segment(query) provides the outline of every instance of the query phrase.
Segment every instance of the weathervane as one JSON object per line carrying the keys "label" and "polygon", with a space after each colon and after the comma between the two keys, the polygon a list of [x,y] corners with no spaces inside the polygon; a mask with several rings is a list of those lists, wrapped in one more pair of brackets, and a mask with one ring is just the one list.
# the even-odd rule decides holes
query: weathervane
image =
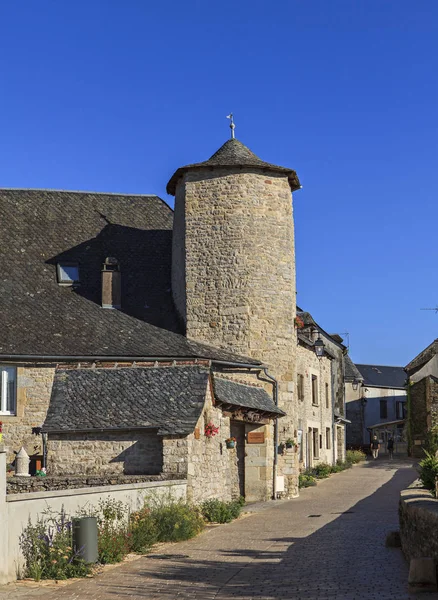
{"label": "weathervane", "polygon": [[236,138],[235,137],[234,131],[235,127],[234,121],[233,119],[233,115],[231,112],[226,118],[230,119],[231,138],[232,139]]}
{"label": "weathervane", "polygon": [[438,306],[434,307],[436,308],[421,308],[421,310],[432,310],[436,312],[437,314],[438,312]]}

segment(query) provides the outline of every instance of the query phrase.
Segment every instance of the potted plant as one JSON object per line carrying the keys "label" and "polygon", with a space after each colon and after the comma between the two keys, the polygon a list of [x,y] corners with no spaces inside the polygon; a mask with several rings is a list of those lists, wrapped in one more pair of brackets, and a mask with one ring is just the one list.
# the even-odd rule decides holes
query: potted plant
{"label": "potted plant", "polygon": [[204,434],[207,438],[211,438],[218,434],[219,432],[219,428],[215,426],[212,422],[210,422],[205,425]]}
{"label": "potted plant", "polygon": [[286,444],[286,448],[293,448],[294,444],[294,440],[292,438],[288,438],[285,443]]}
{"label": "potted plant", "polygon": [[237,441],[235,437],[230,437],[225,440],[226,446],[228,449],[232,449],[235,448],[236,442]]}

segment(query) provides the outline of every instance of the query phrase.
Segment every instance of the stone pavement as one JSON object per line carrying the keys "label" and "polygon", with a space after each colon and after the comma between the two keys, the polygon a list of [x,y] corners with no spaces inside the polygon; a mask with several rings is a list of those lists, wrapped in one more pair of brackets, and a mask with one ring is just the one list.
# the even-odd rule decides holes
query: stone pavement
{"label": "stone pavement", "polygon": [[[409,462],[378,459],[333,476],[314,487],[302,490],[300,498],[250,507],[251,514],[231,524],[211,528],[195,539],[178,544],[167,545],[160,551],[113,569],[95,578],[52,589],[24,590],[19,584],[0,588],[0,600],[29,599],[45,596],[45,600],[141,600],[191,599],[196,600],[273,600],[281,599],[326,600],[402,600],[416,597],[407,593],[408,566],[399,549],[385,548],[385,537],[387,532],[398,528],[397,508],[399,491],[416,479],[416,471]],[[438,599],[438,594],[421,594],[421,598]]]}

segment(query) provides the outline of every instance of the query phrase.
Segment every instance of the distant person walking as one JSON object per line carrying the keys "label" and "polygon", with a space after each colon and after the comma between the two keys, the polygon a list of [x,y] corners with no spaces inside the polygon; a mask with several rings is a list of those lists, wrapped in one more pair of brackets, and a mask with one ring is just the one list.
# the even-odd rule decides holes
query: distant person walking
{"label": "distant person walking", "polygon": [[378,454],[380,447],[379,441],[376,435],[374,435],[372,440],[371,443],[371,448],[374,460],[378,458]]}
{"label": "distant person walking", "polygon": [[393,459],[394,445],[394,441],[392,437],[393,436],[389,437],[387,444],[388,453],[389,455],[389,459]]}

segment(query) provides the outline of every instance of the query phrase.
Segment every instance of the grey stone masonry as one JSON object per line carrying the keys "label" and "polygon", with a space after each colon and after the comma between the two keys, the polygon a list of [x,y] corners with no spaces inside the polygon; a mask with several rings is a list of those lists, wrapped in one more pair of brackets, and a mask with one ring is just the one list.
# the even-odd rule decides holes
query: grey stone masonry
{"label": "grey stone masonry", "polygon": [[294,412],[293,391],[295,376],[296,333],[294,327],[295,309],[295,272],[294,235],[291,191],[287,175],[267,170],[263,172],[255,168],[217,167],[212,170],[206,168],[185,172],[176,187],[173,247],[172,286],[177,310],[186,325],[187,337],[260,360],[267,365],[279,382],[279,407],[288,414],[282,421],[287,436],[294,436]]}

